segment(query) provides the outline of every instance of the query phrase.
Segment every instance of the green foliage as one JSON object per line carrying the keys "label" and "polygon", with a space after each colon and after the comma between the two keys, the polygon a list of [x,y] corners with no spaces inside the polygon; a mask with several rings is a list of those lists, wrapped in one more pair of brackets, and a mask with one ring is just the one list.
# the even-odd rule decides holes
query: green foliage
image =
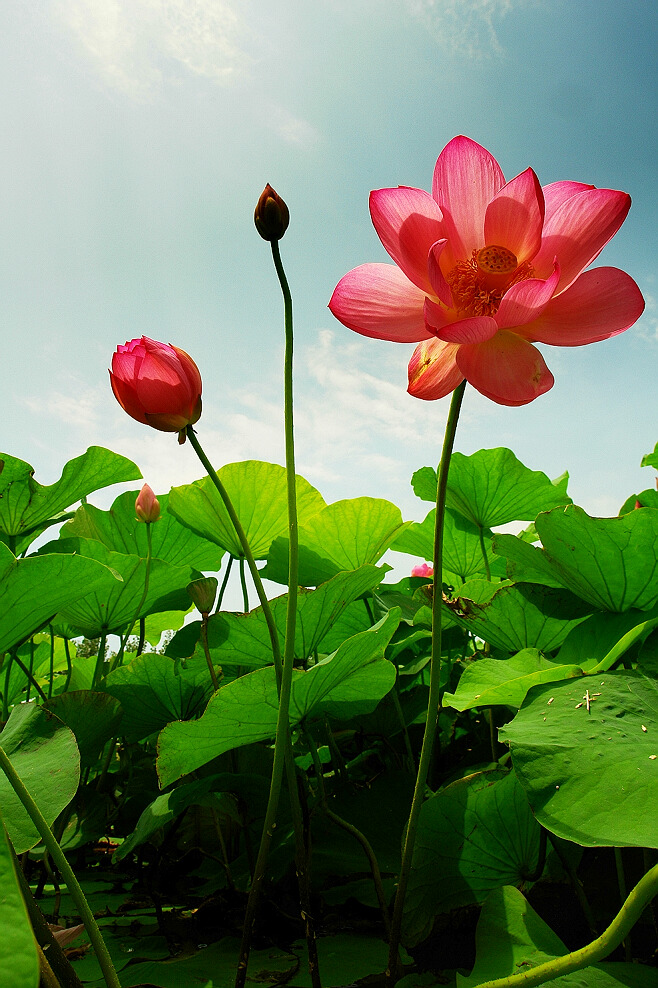
{"label": "green foliage", "polygon": [[[217,472],[227,491],[243,528],[255,559],[265,559],[273,540],[287,532],[287,494],[285,469],[279,465],[257,461],[227,464]],[[168,504],[169,511],[184,525],[201,537],[219,546],[236,558],[243,558],[243,552],[224,504],[209,478],[206,477],[189,485],[172,489]],[[300,526],[326,504],[318,491],[302,478],[297,477],[297,509]]]}
{"label": "green foliage", "polygon": [[[427,936],[436,915],[470,903],[481,903],[492,889],[523,883],[536,867],[539,853],[539,828],[532,814],[525,795],[514,774],[497,770],[472,775],[449,786],[427,799],[422,807],[409,884],[404,917],[403,937],[406,945],[415,945]],[[427,879],[434,875],[441,875],[440,883]]]}
{"label": "green foliage", "polygon": [[[658,805],[658,629],[658,512],[653,490],[630,497],[616,518],[591,518],[567,497],[566,475],[553,482],[502,448],[452,456],[441,582],[404,577],[385,584],[387,550],[431,561],[434,541],[434,508],[421,523],[405,521],[394,503],[364,496],[327,505],[316,489],[298,476],[300,568],[290,719],[293,758],[311,856],[313,910],[324,933],[319,945],[322,984],[331,988],[380,974],[386,966],[384,930],[364,840],[378,859],[385,900],[394,894],[428,701],[432,596],[441,586],[443,626],[440,684],[439,738],[422,809],[403,923],[405,943],[418,946],[480,914],[474,972],[456,975],[459,988],[468,988],[558,956],[567,949],[522,896],[567,880],[552,850],[544,866],[540,824],[570,867],[579,868],[588,895],[594,885],[587,855],[609,847],[644,848],[649,865],[658,843],[654,806]],[[66,466],[57,485],[38,486],[28,464],[6,456],[0,476],[0,688],[4,725],[0,743],[67,851],[80,867],[123,986],[233,983],[245,893],[250,886],[269,788],[279,703],[270,632],[262,605],[242,614],[219,609],[205,623],[191,619],[187,584],[203,575],[222,581],[221,565],[243,555],[228,514],[207,479],[159,496],[163,517],[149,529],[134,518],[135,491],[124,492],[104,511],[85,500],[94,490],[140,476],[133,463],[94,447]],[[263,984],[310,985],[295,890],[295,840],[284,786],[267,872],[268,918],[259,933],[267,948],[252,952],[248,978]],[[286,585],[289,553],[285,472],[277,465],[248,460],[219,470],[266,578]],[[0,840],[3,928],[12,986],[33,961],[26,925]],[[2,775],[0,809],[17,852],[32,851],[25,871],[40,869],[37,833]],[[654,968],[605,962],[555,984],[646,988]],[[596,858],[597,905],[606,924],[619,906],[612,852]],[[417,973],[404,953],[408,986],[455,981],[454,971]],[[414,474],[413,488],[423,500],[436,500],[436,472],[427,466]],[[275,633],[284,652],[288,593],[270,600]],[[90,952],[75,967],[85,984],[101,984],[98,963]],[[38,534],[62,522],[60,537],[21,559]],[[634,941],[634,958],[647,961],[657,945],[646,931]],[[64,895],[61,920],[72,925],[78,918]],[[517,537],[496,527],[531,522]],[[148,650],[134,654],[142,631]],[[157,904],[159,933],[146,887]],[[128,643],[117,643],[136,620]],[[172,960],[169,944],[185,948]]]}
{"label": "green foliage", "polygon": [[16,875],[9,842],[0,816],[0,887],[2,891],[0,902],[0,926],[2,933],[0,940],[0,983],[15,988],[37,988],[39,981],[39,962],[34,937]]}
{"label": "green foliage", "polygon": [[90,447],[84,454],[65,464],[60,480],[49,486],[40,485],[33,478],[34,469],[28,464],[7,454],[0,454],[0,538],[19,554],[45,529],[63,520],[61,513],[77,501],[95,491],[113,484],[139,479],[142,475],[136,465],[125,458],[100,447]]}
{"label": "green foliage", "polygon": [[[49,825],[68,804],[77,790],[80,774],[79,769],[80,761],[74,733],[57,718],[34,704],[15,706],[0,736],[0,745],[11,762],[14,769],[36,802]],[[0,774],[0,805],[5,826],[17,854],[23,853],[36,845],[41,837],[5,776]]]}
{"label": "green foliage", "polygon": [[514,765],[537,819],[553,833],[586,846],[627,846],[658,847],[658,817],[648,808],[658,805],[658,683],[634,671],[624,670],[576,681],[537,686],[531,689],[515,719],[502,730],[501,739],[510,743]]}

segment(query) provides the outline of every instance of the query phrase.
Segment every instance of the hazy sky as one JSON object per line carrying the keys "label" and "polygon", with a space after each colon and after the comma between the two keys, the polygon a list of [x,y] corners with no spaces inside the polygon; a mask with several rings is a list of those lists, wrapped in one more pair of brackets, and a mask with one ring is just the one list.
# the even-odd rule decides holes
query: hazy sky
{"label": "hazy sky", "polygon": [[566,178],[630,192],[634,202],[629,217],[598,262],[626,269],[647,297],[647,311],[635,327],[615,339],[583,348],[541,348],[557,382],[551,392],[522,408],[501,407],[467,389],[455,447],[468,454],[482,447],[509,446],[525,464],[554,476],[570,470],[572,497],[593,514],[615,513],[628,494],[654,484],[654,473],[638,465],[658,439],[656,368],[658,355],[656,69],[658,7],[645,0],[243,0],[6,0],[0,13],[0,196],[3,236],[0,288],[3,328],[4,411],[0,448],[31,462],[41,483],[54,482],[65,461],[95,443],[134,458],[157,493],[202,475],[192,449],[129,419],[111,396],[107,371],[115,345],[143,334],[183,347],[200,365],[204,383],[204,411],[198,435],[216,465],[246,458],[282,461],[282,306],[268,246],[255,233],[252,208],[268,181],[288,202],[292,219],[281,249],[294,297],[296,328],[296,425],[298,470],[330,500],[367,494],[396,501],[407,517],[422,518],[427,506],[415,501],[408,482],[414,469],[438,459],[449,399],[425,404],[406,395],[406,366],[413,347],[365,339],[337,324],[326,307],[335,284],[347,270],[362,262],[387,259],[368,217],[368,191],[399,184],[430,188],[435,158],[451,137],[462,132],[492,150],[509,179],[531,164],[543,184]]}

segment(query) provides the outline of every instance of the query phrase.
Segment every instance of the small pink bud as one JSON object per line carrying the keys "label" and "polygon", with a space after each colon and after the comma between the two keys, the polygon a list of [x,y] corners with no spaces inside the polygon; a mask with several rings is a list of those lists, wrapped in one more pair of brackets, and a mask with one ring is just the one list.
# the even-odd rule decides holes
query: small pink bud
{"label": "small pink bud", "polygon": [[289,224],[289,211],[287,205],[271,186],[267,184],[257,203],[254,215],[254,221],[258,232],[262,238],[270,242],[280,240],[285,233]]}
{"label": "small pink bud", "polygon": [[433,578],[434,569],[432,565],[426,562],[424,563],[415,565],[411,571],[411,577],[428,578],[426,579]]}
{"label": "small pink bud", "polygon": [[634,507],[634,509],[638,509],[642,508],[642,505],[639,499],[636,499]]}
{"label": "small pink bud", "polygon": [[147,483],[142,488],[135,502],[135,512],[139,521],[149,524],[158,521],[160,517],[160,505],[158,500],[153,491]]}

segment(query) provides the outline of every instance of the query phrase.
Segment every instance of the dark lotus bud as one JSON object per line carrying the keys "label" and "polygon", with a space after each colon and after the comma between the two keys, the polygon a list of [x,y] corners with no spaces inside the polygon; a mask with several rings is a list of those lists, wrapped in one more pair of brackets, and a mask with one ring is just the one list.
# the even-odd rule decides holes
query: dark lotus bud
{"label": "dark lotus bud", "polygon": [[257,230],[261,237],[269,242],[281,240],[287,229],[289,224],[289,211],[287,205],[268,183],[257,203],[254,215],[254,219]]}
{"label": "dark lotus bud", "polygon": [[188,593],[195,605],[202,614],[208,614],[213,609],[218,586],[218,582],[216,578],[212,577],[197,579],[186,586]]}

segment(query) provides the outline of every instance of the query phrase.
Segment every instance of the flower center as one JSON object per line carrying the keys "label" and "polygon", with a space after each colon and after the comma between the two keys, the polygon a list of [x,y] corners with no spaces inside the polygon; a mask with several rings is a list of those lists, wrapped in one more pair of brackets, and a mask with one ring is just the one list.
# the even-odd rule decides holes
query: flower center
{"label": "flower center", "polygon": [[466,261],[459,261],[446,277],[457,310],[465,316],[492,316],[498,310],[503,296],[512,285],[533,276],[533,268],[527,261],[519,266],[517,259],[513,252],[506,248],[498,245],[491,245],[478,250],[473,250],[470,259]]}

